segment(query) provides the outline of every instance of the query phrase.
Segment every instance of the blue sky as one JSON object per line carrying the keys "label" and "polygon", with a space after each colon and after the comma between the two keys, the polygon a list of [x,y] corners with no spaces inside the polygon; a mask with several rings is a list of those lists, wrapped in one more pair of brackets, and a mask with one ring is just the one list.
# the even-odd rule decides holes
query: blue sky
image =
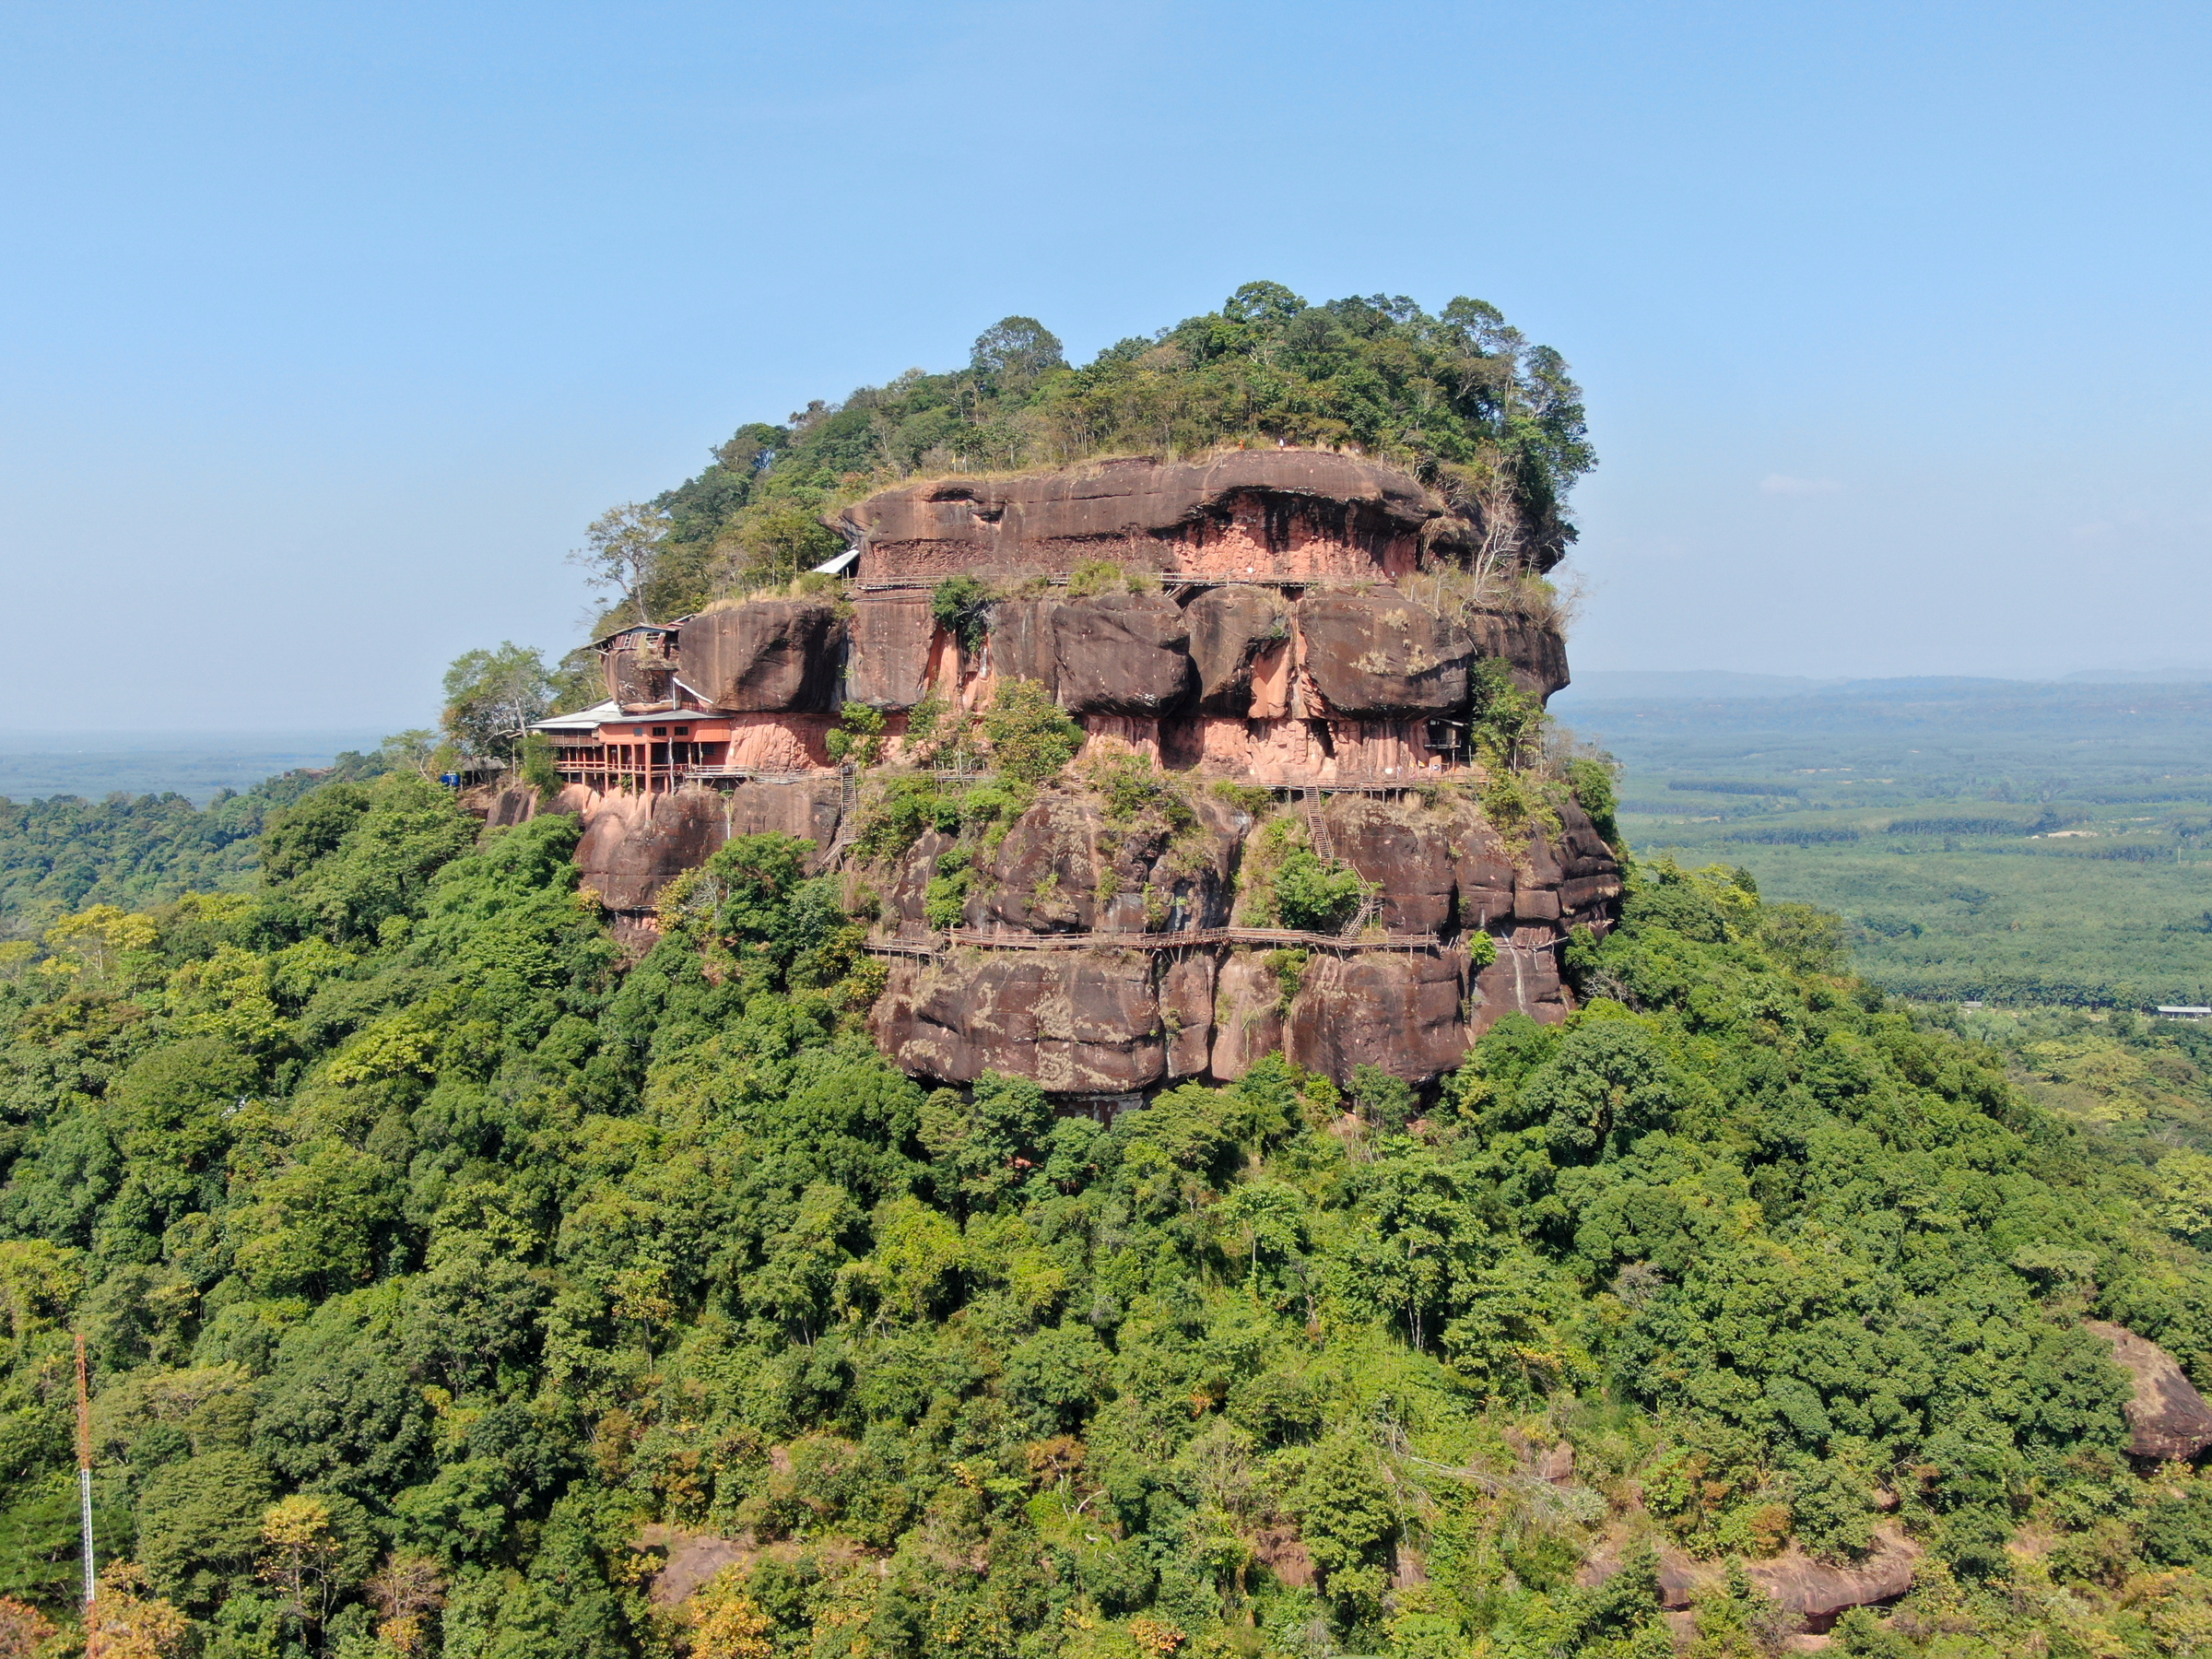
{"label": "blue sky", "polygon": [[2027,675],[2212,662],[2206,300],[2212,11],[2150,5],[939,5],[124,6],[20,0],[1,14],[0,592],[22,648],[0,655],[0,717],[122,727],[394,726],[428,721],[443,663],[477,642],[572,643],[584,596],[561,557],[598,510],[679,481],[735,427],[919,366],[947,368],[1001,314],[1038,315],[1078,354],[1196,312],[1260,276],[1305,293],[1484,297],[1569,358],[1586,388],[1602,465],[1578,493],[1585,604],[1572,651],[1583,668]]}

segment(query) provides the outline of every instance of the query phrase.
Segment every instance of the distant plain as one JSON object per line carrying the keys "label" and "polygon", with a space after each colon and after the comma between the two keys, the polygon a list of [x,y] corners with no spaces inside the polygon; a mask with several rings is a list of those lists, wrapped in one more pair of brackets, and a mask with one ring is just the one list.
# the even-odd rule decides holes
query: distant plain
{"label": "distant plain", "polygon": [[249,731],[222,732],[100,731],[76,734],[0,729],[0,796],[19,802],[71,794],[96,801],[116,793],[138,795],[175,793],[204,807],[221,790],[243,792],[274,774],[297,768],[327,766],[344,749],[373,750],[383,734],[366,730]]}
{"label": "distant plain", "polygon": [[[1841,682],[1787,695],[1712,695],[1712,677],[1596,676],[1554,700],[1560,720],[1623,763],[1623,829],[1639,856],[1747,867],[1768,896],[1818,904],[1847,918],[1855,965],[1885,988],[1925,1000],[2141,1007],[2165,1003],[2212,1004],[2212,685],[1924,679]],[[1694,694],[1665,696],[1670,679]]]}

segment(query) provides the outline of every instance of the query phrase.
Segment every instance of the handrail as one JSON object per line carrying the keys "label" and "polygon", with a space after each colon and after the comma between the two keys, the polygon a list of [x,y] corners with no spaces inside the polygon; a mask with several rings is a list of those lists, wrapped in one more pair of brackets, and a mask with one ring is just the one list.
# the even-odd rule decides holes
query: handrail
{"label": "handrail", "polygon": [[866,948],[900,954],[931,955],[959,947],[1009,949],[1168,949],[1230,944],[1261,944],[1340,950],[1431,950],[1442,947],[1441,939],[1435,935],[1389,935],[1375,940],[1299,930],[1243,927],[1219,927],[1166,932],[1109,932],[1050,934],[991,932],[959,927],[921,940],[897,938],[868,941]]}

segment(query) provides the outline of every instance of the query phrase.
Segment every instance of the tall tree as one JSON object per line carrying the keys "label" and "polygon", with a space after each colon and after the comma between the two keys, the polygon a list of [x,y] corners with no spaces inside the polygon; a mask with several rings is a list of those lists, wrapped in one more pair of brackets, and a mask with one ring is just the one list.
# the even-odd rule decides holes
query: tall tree
{"label": "tall tree", "polygon": [[552,705],[553,680],[539,651],[504,641],[496,650],[477,649],[455,659],[443,678],[446,704],[441,723],[448,737],[468,756],[512,761],[531,723],[544,717]]}
{"label": "tall tree", "polygon": [[636,611],[635,621],[648,624],[644,591],[658,567],[671,528],[667,512],[649,503],[625,502],[606,510],[586,528],[587,547],[571,552],[569,559],[585,570],[590,586],[617,594]]}

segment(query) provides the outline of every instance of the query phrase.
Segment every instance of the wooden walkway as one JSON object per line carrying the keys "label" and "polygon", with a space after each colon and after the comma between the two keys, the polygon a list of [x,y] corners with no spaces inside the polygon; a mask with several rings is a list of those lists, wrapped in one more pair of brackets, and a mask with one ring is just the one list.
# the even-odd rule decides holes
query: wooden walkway
{"label": "wooden walkway", "polygon": [[872,952],[928,957],[957,947],[1028,950],[1132,949],[1164,950],[1224,945],[1249,944],[1347,951],[1380,950],[1424,951],[1440,948],[1441,941],[1434,935],[1390,935],[1370,939],[1286,929],[1225,927],[1150,933],[1124,932],[1045,934],[994,932],[959,928],[924,939],[871,939],[865,947]]}

